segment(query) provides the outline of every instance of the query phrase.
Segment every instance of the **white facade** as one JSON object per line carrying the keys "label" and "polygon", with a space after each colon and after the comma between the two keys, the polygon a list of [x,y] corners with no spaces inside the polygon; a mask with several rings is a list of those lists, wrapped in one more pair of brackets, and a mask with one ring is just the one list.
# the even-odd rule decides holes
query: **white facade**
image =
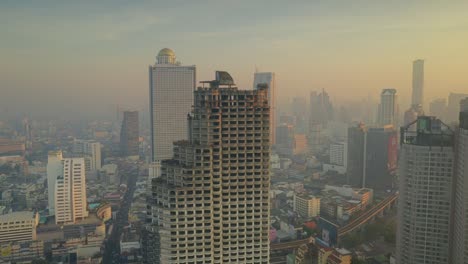
{"label": "white facade", "polygon": [[381,100],[379,108],[378,124],[382,126],[389,125],[393,125],[394,127],[398,127],[398,116],[399,116],[396,91],[395,89],[384,89],[381,94]]}
{"label": "white facade", "polygon": [[20,212],[15,212],[3,215],[0,215],[0,244],[7,243],[22,241],[29,241],[36,240],[36,228],[38,224],[38,214],[36,213],[25,211]]}
{"label": "white facade", "polygon": [[63,160],[63,170],[61,176],[57,177],[55,185],[55,216],[56,224],[74,223],[78,220],[83,219],[88,216],[86,197],[85,162],[83,158],[67,158]]}
{"label": "white facade", "polygon": [[298,213],[303,217],[310,218],[318,216],[320,213],[320,198],[313,196],[307,196],[299,195],[295,194],[294,196],[293,205],[294,211]]}
{"label": "white facade", "polygon": [[329,147],[329,154],[330,156],[329,163],[323,165],[323,171],[325,172],[330,171],[334,171],[340,174],[342,174],[346,173],[347,167],[347,143],[345,142],[334,142],[336,143],[331,143]]}
{"label": "white facade", "polygon": [[345,142],[336,142],[338,143],[334,143],[330,144],[330,164],[332,164],[342,166],[346,168],[347,166],[347,143]]}
{"label": "white facade", "polygon": [[276,81],[274,72],[256,72],[254,75],[254,83],[253,88],[256,89],[259,84],[268,84],[268,97],[270,108],[270,139],[271,145],[274,145],[276,140],[276,102]]}
{"label": "white facade", "polygon": [[61,176],[63,172],[62,159],[63,161],[62,151],[52,151],[48,153],[47,173],[48,193],[48,199],[49,215],[55,215],[55,186],[57,177]]}
{"label": "white facade", "polygon": [[193,95],[196,83],[196,66],[180,66],[176,61],[175,53],[169,49],[163,49],[158,53],[156,64],[149,67],[150,104],[151,126],[152,152],[152,160],[155,161],[170,159],[173,153],[172,148],[173,142],[180,140],[187,139],[187,115],[190,113],[193,102]]}

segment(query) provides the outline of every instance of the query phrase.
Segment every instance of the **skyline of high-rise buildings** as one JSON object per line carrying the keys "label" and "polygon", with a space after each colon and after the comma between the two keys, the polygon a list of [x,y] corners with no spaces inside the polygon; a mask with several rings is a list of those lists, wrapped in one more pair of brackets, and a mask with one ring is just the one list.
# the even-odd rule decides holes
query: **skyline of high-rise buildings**
{"label": "skyline of high-rise buildings", "polygon": [[193,95],[196,83],[196,66],[183,66],[176,60],[176,56],[174,51],[168,48],[164,48],[157,53],[155,65],[149,66],[149,88],[150,102],[151,136],[152,162],[158,162],[162,160],[173,158],[172,142],[180,140],[187,139],[187,115],[190,113],[193,102]]}
{"label": "skyline of high-rise buildings", "polygon": [[1,54],[0,75],[0,263],[145,264],[468,264],[468,79],[464,74],[468,54],[465,49],[468,38],[468,1],[417,1],[106,1],[0,1]]}
{"label": "skyline of high-rise buildings", "polygon": [[307,119],[309,112],[307,105],[307,101],[306,98],[302,97],[294,97],[292,100],[291,111],[294,118],[294,124],[296,132],[302,134],[306,133],[308,128],[307,123]]}
{"label": "skyline of high-rise buildings", "polygon": [[322,147],[324,132],[327,128],[328,123],[332,121],[334,116],[334,110],[328,94],[324,88],[322,91],[312,91],[310,94],[309,108],[308,133],[308,138],[310,150],[314,153],[318,153]]}
{"label": "skyline of high-rise buildings", "polygon": [[325,89],[320,90],[322,91],[313,91],[310,93],[309,110],[309,116],[310,114],[309,121],[310,123],[319,124],[326,126],[328,122],[332,121],[334,116],[334,110],[329,95]]}
{"label": "skyline of high-rise buildings", "polygon": [[[147,188],[147,215],[145,229],[151,233],[145,247],[149,261],[184,263],[200,258],[204,262],[266,262],[270,244],[282,243],[284,237],[299,243],[305,234],[299,227],[308,221],[308,226],[318,225],[319,237],[333,236],[332,240],[323,240],[331,247],[340,246],[340,229],[361,213],[369,213],[362,200],[327,197],[321,206],[312,197],[335,195],[323,190],[322,184],[349,184],[354,187],[369,188],[379,199],[396,199],[400,188],[411,201],[401,200],[407,206],[398,221],[405,225],[400,233],[411,233],[403,239],[405,249],[399,248],[399,257],[418,259],[421,242],[440,261],[445,261],[444,250],[448,248],[448,259],[462,259],[460,252],[454,250],[464,248],[465,215],[456,208],[464,208],[464,163],[458,163],[464,156],[464,121],[460,118],[460,129],[453,123],[457,136],[452,147],[454,169],[452,174],[453,190],[449,189],[440,181],[428,183],[428,195],[442,195],[441,191],[451,194],[449,225],[461,233],[447,233],[456,240],[443,244],[444,235],[434,238],[432,226],[422,231],[419,224],[439,213],[447,214],[447,209],[429,196],[426,203],[418,195],[426,190],[423,174],[429,175],[430,180],[447,175],[448,165],[437,160],[431,164],[422,164],[431,157],[413,152],[404,156],[403,152],[421,146],[418,137],[428,137],[431,145],[439,139],[430,137],[431,132],[439,135],[439,128],[444,126],[430,118],[420,124],[416,122],[404,130],[405,140],[401,158],[411,157],[409,161],[401,161],[400,179],[420,177],[403,188],[394,185],[398,151],[398,138],[394,127],[398,125],[397,93],[395,89],[382,90],[378,118],[370,121],[367,127],[363,124],[349,129],[348,143],[343,132],[355,120],[345,117],[346,109],[340,109],[338,117],[333,119],[333,109],[327,91],[312,93],[309,102],[299,96],[281,118],[285,122],[276,127],[272,118],[272,107],[263,107],[272,100],[270,93],[275,88],[274,73],[266,73],[266,80],[256,76],[253,89],[246,91],[236,89],[233,78],[226,72],[216,71],[216,81],[202,82],[201,87],[192,91],[191,111],[185,114],[186,138],[172,142],[173,158],[159,160],[159,172],[157,178],[145,177],[146,187],[140,180],[146,176],[144,170],[151,166],[148,151],[153,146],[152,135],[144,126],[140,136],[131,129],[139,128],[137,112],[125,112],[120,133],[121,144],[133,137],[134,146],[141,146],[141,159],[125,159],[129,156],[119,157],[115,147],[119,131],[115,123],[95,121],[72,136],[62,133],[60,122],[48,120],[41,135],[47,135],[47,145],[39,150],[64,149],[64,153],[51,151],[47,168],[48,186],[53,192],[47,217],[61,227],[78,225],[81,219],[88,217],[85,180],[91,185],[100,184],[119,185],[119,193],[93,194],[89,197],[89,212],[94,214],[100,200],[109,200],[113,206],[125,199],[132,203],[133,187],[137,186],[136,194],[142,194],[142,188]],[[144,219],[141,208],[127,216],[125,203],[116,225],[120,233],[120,224]],[[97,149],[102,143],[106,166],[96,177],[88,177],[97,165]],[[180,66],[171,52],[166,50],[159,53],[158,60],[164,65]],[[321,217],[322,208],[337,224],[336,231],[314,218]],[[311,124],[320,125],[319,144],[312,144],[311,130],[307,131]],[[430,112],[439,112],[447,107],[439,101],[431,101]],[[277,132],[278,145],[271,150],[273,129]],[[427,244],[417,238],[423,234],[436,242]],[[322,182],[314,190],[306,183],[310,181]],[[132,178],[139,184],[128,180],[129,171],[141,174]],[[303,252],[297,250],[295,255],[287,258],[300,258]],[[34,204],[28,192],[26,204]],[[421,208],[433,210],[421,216]],[[410,220],[407,216],[409,211],[417,211]],[[424,119],[419,112],[411,119]],[[270,184],[276,184],[277,188],[270,192]],[[269,183],[269,173],[276,177]],[[286,175],[288,184],[280,183]],[[286,209],[272,214],[273,209]],[[118,167],[123,174],[116,177]],[[95,191],[94,186],[88,186],[88,190]],[[270,209],[270,199],[275,201]],[[249,226],[261,227],[248,230]],[[436,245],[439,252],[432,252]],[[284,195],[291,190],[293,195]],[[447,227],[440,225],[442,232]],[[309,144],[315,146],[307,150]]]}

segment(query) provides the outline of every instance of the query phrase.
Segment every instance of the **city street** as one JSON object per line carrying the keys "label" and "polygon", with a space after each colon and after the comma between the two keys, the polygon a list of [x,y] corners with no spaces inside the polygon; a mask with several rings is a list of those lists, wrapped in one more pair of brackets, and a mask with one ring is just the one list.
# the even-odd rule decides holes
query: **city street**
{"label": "city street", "polygon": [[105,246],[105,250],[103,258],[103,263],[106,264],[116,263],[120,263],[120,246],[119,244],[120,236],[123,230],[123,227],[128,224],[128,214],[131,204],[136,183],[138,176],[138,170],[137,165],[131,164],[125,164],[121,171],[121,175],[127,179],[127,185],[128,189],[124,196],[120,209],[116,215],[116,219],[114,219],[114,225],[113,230]]}

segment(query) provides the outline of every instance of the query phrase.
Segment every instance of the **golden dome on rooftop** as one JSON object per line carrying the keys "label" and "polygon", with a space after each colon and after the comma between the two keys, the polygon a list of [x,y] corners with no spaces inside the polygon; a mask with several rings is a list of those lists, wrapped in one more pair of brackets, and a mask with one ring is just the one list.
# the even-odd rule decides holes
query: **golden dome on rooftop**
{"label": "golden dome on rooftop", "polygon": [[158,57],[162,56],[166,56],[175,57],[175,52],[171,49],[168,48],[164,48],[160,50],[158,54]]}

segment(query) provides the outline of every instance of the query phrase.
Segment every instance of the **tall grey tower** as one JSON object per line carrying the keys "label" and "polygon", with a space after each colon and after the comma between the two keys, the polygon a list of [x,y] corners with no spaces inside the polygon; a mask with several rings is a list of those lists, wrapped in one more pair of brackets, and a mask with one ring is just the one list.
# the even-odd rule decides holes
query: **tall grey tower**
{"label": "tall grey tower", "polygon": [[229,74],[225,72],[217,72],[216,80],[208,82],[209,87],[196,89],[193,110],[188,118],[189,128],[189,139],[175,142],[172,159],[161,161],[161,176],[152,180],[152,231],[155,235],[147,262],[154,263],[269,263],[269,239],[270,217],[269,186],[270,182],[269,167],[270,148],[268,91],[265,87],[254,90],[238,90]]}
{"label": "tall grey tower", "polygon": [[420,105],[424,108],[424,60],[419,59],[414,61],[413,62],[413,66],[412,87],[412,106],[415,106]]}
{"label": "tall grey tower", "polygon": [[120,139],[120,151],[122,156],[131,157],[139,157],[139,118],[138,111],[124,111],[123,115],[123,119],[121,128]]}
{"label": "tall grey tower", "polygon": [[180,140],[187,139],[187,114],[190,113],[193,100],[193,94],[196,83],[196,66],[181,66],[176,60],[175,52],[170,49],[164,48],[158,53],[155,64],[149,67],[150,112],[151,124],[152,161],[158,161],[171,158],[173,153],[172,150],[172,142]]}
{"label": "tall grey tower", "polygon": [[437,118],[425,116],[419,116],[415,122],[401,128],[401,151],[399,171],[399,189],[397,243],[396,251],[398,264],[451,264],[451,245],[453,241],[451,230],[453,206],[452,197],[453,192],[455,155],[454,150],[454,133]]}
{"label": "tall grey tower", "polygon": [[457,161],[456,172],[457,176],[456,180],[455,199],[455,213],[454,236],[453,257],[454,255],[453,264],[463,264],[468,263],[468,185],[468,97],[461,101],[459,117],[459,129],[457,135]]}

